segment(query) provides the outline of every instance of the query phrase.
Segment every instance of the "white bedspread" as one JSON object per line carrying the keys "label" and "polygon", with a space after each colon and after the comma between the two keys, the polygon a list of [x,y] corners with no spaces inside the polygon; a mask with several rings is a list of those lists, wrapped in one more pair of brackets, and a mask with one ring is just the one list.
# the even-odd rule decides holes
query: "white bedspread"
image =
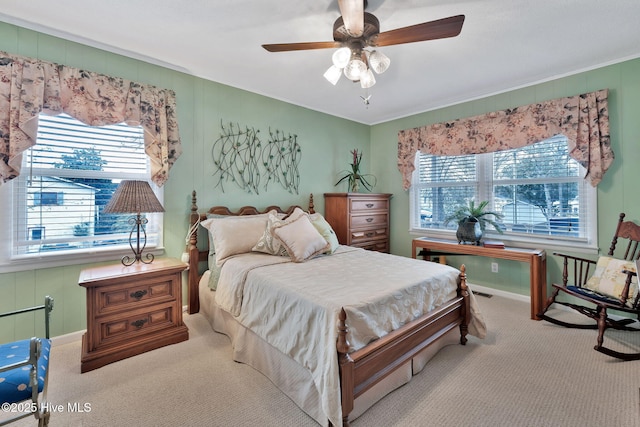
{"label": "white bedspread", "polygon": [[245,254],[228,259],[222,268],[216,294],[216,303],[243,324],[282,352],[288,355],[310,371],[321,396],[324,410],[333,425],[341,425],[341,409],[339,389],[339,371],[336,346],[338,313],[343,306],[347,313],[348,337],[353,351],[433,309],[456,295],[458,270],[448,266],[349,247],[342,246],[332,255],[318,257],[304,263],[292,263],[286,258],[256,253]]}

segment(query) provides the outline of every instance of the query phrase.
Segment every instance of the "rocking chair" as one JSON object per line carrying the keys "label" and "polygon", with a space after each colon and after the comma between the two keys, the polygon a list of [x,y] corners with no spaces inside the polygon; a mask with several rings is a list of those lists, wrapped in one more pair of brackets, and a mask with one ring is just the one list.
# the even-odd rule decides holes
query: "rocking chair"
{"label": "rocking chair", "polygon": [[[604,346],[603,344],[605,329],[612,328],[619,330],[640,332],[640,295],[636,267],[640,254],[640,226],[630,221],[624,221],[625,214],[621,212],[615,233],[607,256],[600,256],[597,262],[590,260],[557,253],[553,254],[564,257],[562,284],[552,284],[554,289],[542,312],[537,314],[538,318],[569,328],[598,329],[597,343],[594,349],[607,355],[624,360],[640,360],[640,353],[623,353]],[[550,306],[555,303],[569,307],[597,322],[593,324],[575,324],[556,319],[546,314]],[[580,303],[560,301],[556,299],[560,292],[567,294],[589,304],[584,306]],[[612,316],[607,310],[615,310],[632,316]],[[616,251],[619,241],[626,240],[627,244],[621,244],[618,251]],[[571,277],[573,284],[568,282]]]}
{"label": "rocking chair", "polygon": [[53,298],[46,295],[44,305],[21,309],[1,314],[0,317],[8,316],[40,310],[45,310],[45,338],[34,338],[7,343],[0,345],[0,400],[6,412],[12,412],[18,415],[0,421],[0,427],[29,416],[33,414],[38,422],[38,426],[47,426],[50,416],[47,400],[47,390],[49,366],[49,355],[51,347],[51,341],[49,337],[49,330],[50,314],[53,309]]}

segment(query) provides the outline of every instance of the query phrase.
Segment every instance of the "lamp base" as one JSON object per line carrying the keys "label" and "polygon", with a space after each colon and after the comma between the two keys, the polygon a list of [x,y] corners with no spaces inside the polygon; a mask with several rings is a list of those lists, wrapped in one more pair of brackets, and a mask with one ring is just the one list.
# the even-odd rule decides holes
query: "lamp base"
{"label": "lamp base", "polygon": [[[141,214],[137,214],[136,216],[129,219],[129,223],[133,225],[129,237],[129,244],[135,256],[126,255],[122,257],[121,262],[124,266],[130,266],[137,262],[141,262],[149,265],[154,259],[154,254],[148,253],[143,256],[142,253],[146,245],[147,237],[145,227],[148,221],[147,219],[141,216]],[[135,241],[133,236],[135,231],[136,236]],[[134,248],[134,241],[136,246]],[[142,236],[140,235],[142,230]]]}

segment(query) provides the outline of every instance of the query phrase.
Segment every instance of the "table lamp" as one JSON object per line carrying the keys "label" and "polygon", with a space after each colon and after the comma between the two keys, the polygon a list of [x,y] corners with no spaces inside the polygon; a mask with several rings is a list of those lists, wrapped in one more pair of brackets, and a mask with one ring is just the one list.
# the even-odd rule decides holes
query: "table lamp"
{"label": "table lamp", "polygon": [[[121,261],[123,265],[129,266],[136,262],[141,262],[147,264],[151,263],[154,258],[154,254],[148,253],[143,257],[142,252],[146,245],[147,238],[145,226],[149,220],[141,216],[141,213],[164,212],[164,208],[155,195],[148,182],[144,181],[130,180],[124,180],[117,187],[110,200],[104,208],[102,213],[134,213],[135,215],[130,218],[128,222],[133,226],[129,235],[129,244],[134,253],[134,257],[124,255]],[[134,232],[136,236],[134,241],[133,236]]]}

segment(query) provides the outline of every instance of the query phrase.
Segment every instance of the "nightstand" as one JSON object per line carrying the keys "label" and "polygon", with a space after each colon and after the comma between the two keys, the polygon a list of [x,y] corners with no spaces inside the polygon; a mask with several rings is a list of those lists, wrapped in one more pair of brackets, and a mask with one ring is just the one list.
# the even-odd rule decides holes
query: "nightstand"
{"label": "nightstand", "polygon": [[87,331],[83,336],[81,362],[81,373],[98,368],[110,363],[167,345],[177,343],[188,339],[188,329],[184,324],[182,318],[181,287],[181,273],[188,267],[179,260],[171,258],[159,258],[150,264],[137,263],[127,267],[120,263],[83,269],[80,274],[79,285],[86,288]]}

